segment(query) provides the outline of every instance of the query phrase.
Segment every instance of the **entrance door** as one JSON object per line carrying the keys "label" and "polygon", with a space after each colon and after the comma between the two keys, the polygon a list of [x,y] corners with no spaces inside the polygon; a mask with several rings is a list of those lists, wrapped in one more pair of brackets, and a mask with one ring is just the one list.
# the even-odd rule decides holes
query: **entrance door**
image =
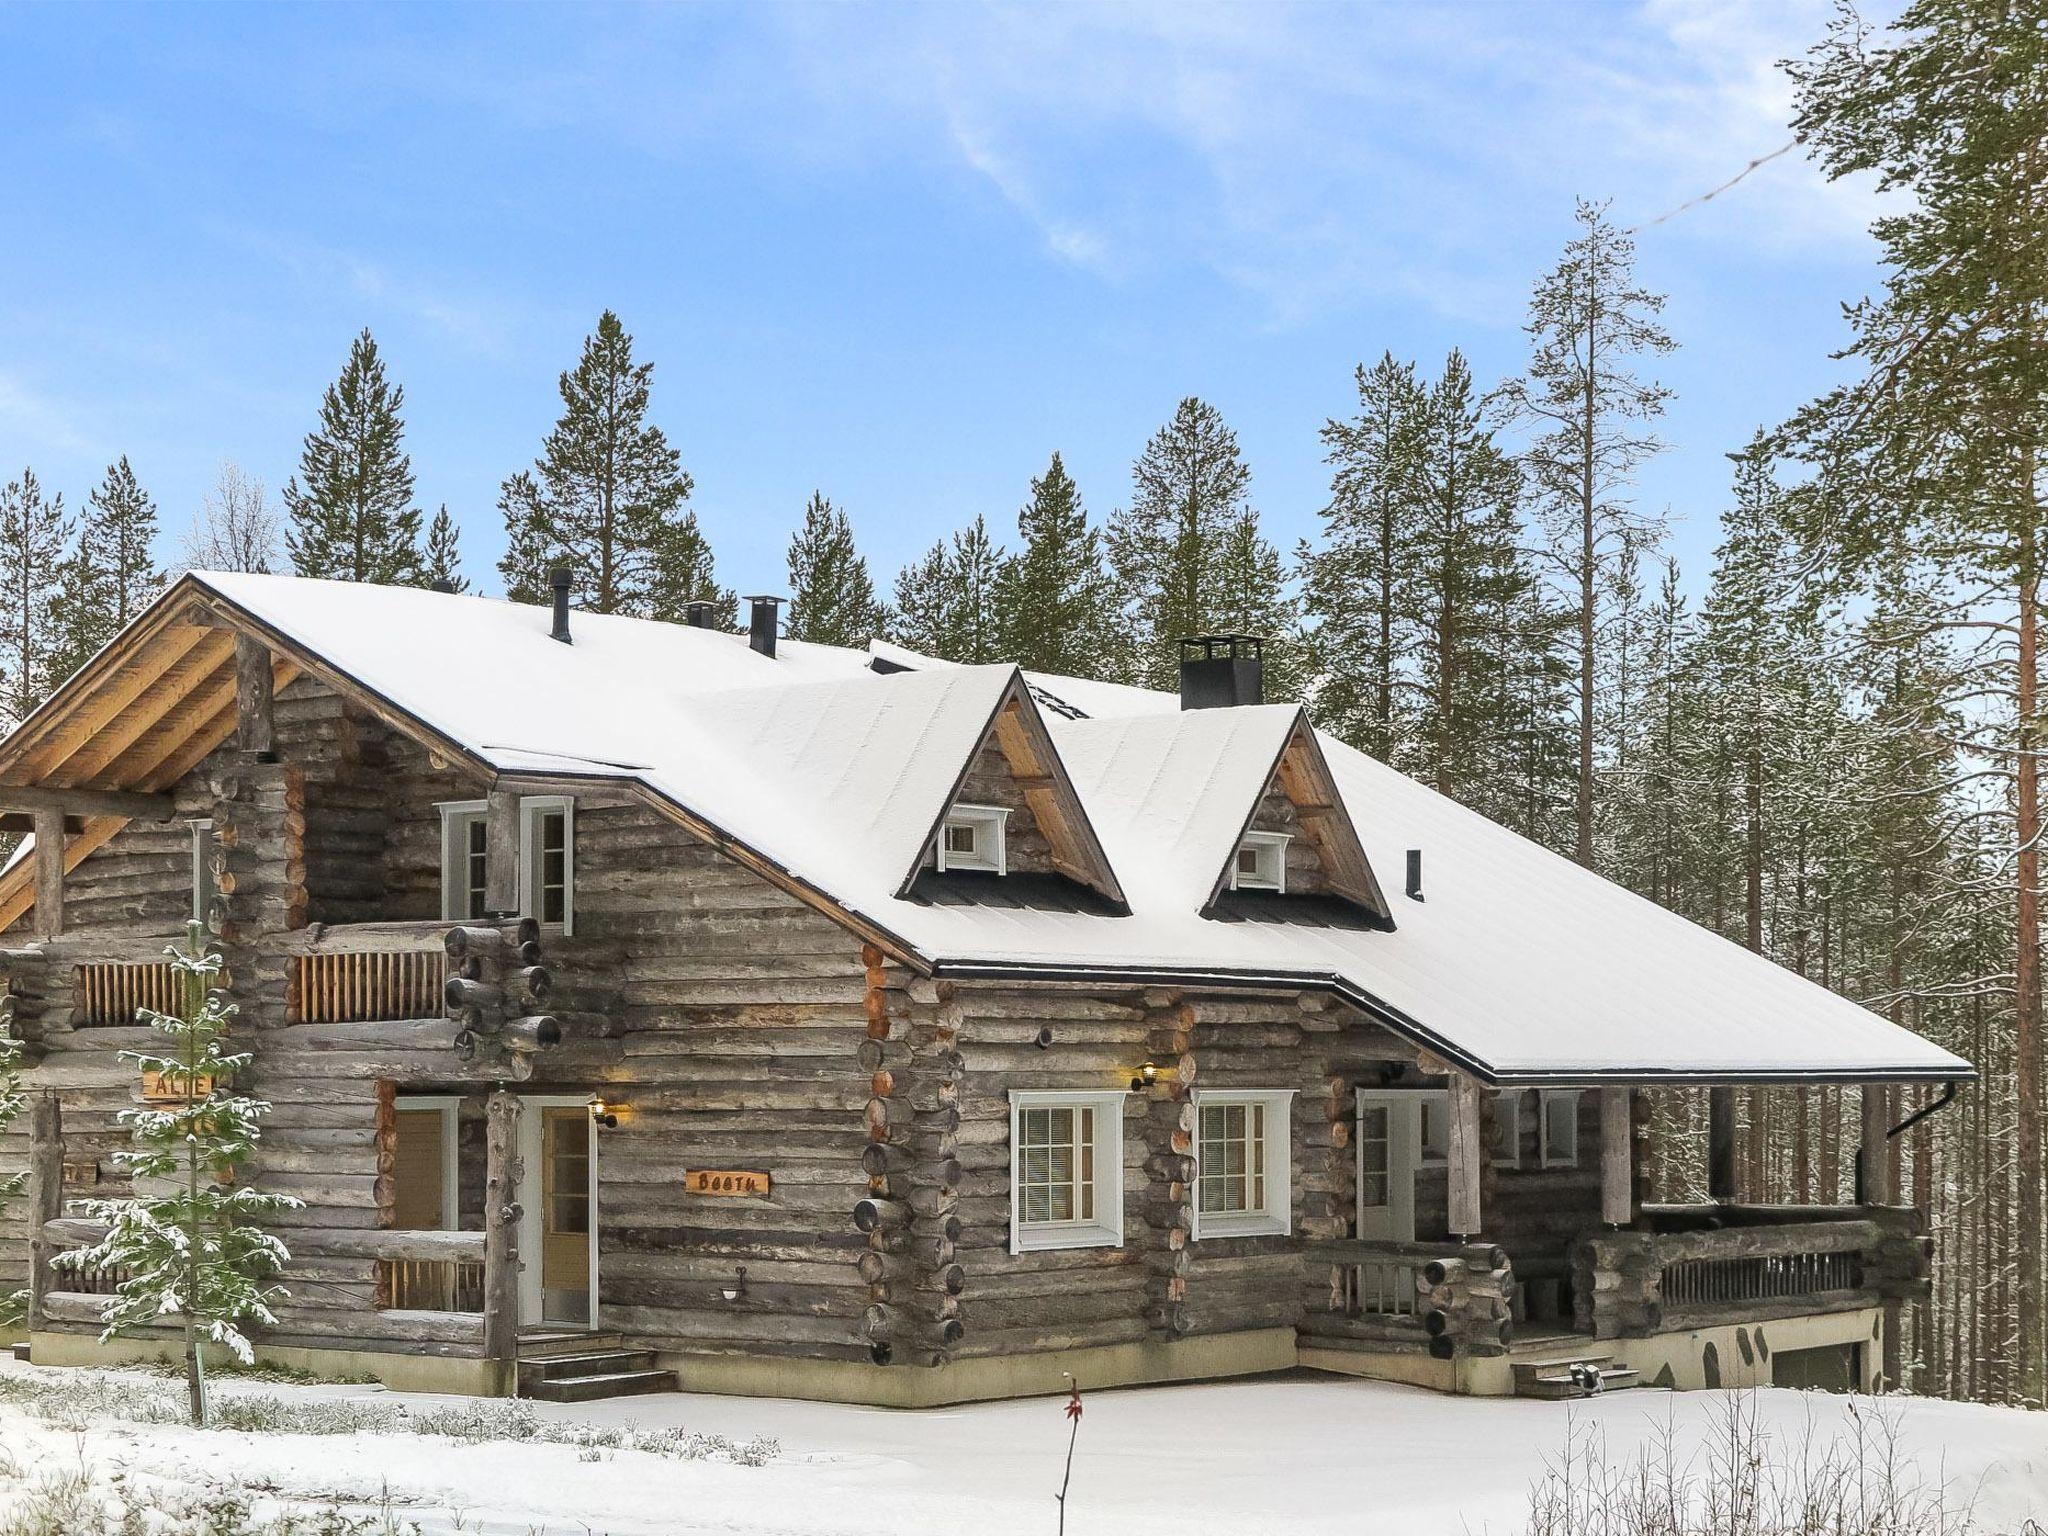
{"label": "entrance door", "polygon": [[580,1099],[527,1099],[522,1117],[521,1272],[522,1323],[526,1324],[593,1328],[596,1263],[595,1226],[595,1147],[588,1105]]}
{"label": "entrance door", "polygon": [[1419,1094],[1362,1090],[1357,1092],[1357,1236],[1362,1240],[1412,1242],[1415,1238],[1415,1186],[1422,1148],[1421,1100]]}

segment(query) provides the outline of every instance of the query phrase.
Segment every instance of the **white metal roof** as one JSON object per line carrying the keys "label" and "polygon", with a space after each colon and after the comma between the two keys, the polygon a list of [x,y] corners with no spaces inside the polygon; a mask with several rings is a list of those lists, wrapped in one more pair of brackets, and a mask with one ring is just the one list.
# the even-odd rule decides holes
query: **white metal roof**
{"label": "white metal roof", "polygon": [[[1969,1076],[1968,1064],[1910,1032],[1587,871],[1318,733],[1349,814],[1392,902],[1395,930],[1205,919],[1200,910],[1298,714],[1291,705],[1181,712],[1171,695],[1077,679],[1028,676],[1052,738],[1130,903],[1129,914],[929,903],[896,895],[1015,672],[932,662],[894,646],[874,650],[903,672],[877,673],[868,653],[783,641],[772,661],[726,632],[575,612],[570,646],[551,640],[549,610],[490,599],[284,577],[199,574],[198,581],[504,772],[593,773],[636,779],[898,939],[941,972],[1279,981],[1328,985],[1444,1054],[1497,1081],[1720,1080]],[[1397,895],[1407,849],[1423,851],[1423,902]]]}

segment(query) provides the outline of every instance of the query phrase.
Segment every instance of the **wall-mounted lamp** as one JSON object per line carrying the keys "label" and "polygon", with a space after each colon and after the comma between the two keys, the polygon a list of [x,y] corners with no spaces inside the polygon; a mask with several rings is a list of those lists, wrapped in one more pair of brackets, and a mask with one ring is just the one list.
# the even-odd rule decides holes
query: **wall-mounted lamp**
{"label": "wall-mounted lamp", "polygon": [[746,1266],[742,1265],[736,1267],[734,1282],[721,1287],[720,1294],[727,1303],[736,1304],[747,1296]]}
{"label": "wall-mounted lamp", "polygon": [[1130,1082],[1130,1091],[1137,1092],[1154,1087],[1158,1078],[1158,1068],[1154,1062],[1146,1060]]}
{"label": "wall-mounted lamp", "polygon": [[600,1095],[593,1095],[587,1106],[593,1123],[598,1127],[609,1130],[618,1128],[619,1120],[616,1112]]}

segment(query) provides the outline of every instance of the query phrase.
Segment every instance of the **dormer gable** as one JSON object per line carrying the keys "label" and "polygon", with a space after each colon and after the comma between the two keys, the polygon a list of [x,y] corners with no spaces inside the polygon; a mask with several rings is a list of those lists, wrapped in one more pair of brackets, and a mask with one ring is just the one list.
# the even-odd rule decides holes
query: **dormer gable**
{"label": "dormer gable", "polygon": [[[1375,925],[1392,928],[1392,914],[1306,714],[1298,713],[1202,907],[1205,916],[1247,915],[1248,902],[1318,897],[1347,903]],[[1282,917],[1288,909],[1277,905],[1269,915]]]}
{"label": "dormer gable", "polygon": [[966,875],[985,878],[1056,877],[1083,887],[1120,911],[1126,908],[1125,896],[1020,672],[1013,674],[974,749],[968,758],[899,894],[911,896],[926,878]]}

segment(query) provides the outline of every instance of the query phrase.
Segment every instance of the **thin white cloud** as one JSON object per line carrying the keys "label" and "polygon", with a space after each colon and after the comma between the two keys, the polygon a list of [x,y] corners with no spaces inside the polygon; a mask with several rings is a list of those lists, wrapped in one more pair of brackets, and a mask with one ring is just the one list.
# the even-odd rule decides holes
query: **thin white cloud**
{"label": "thin white cloud", "polygon": [[397,313],[434,329],[466,349],[489,356],[509,352],[516,317],[511,307],[472,291],[458,291],[449,283],[409,273],[351,251],[306,240],[288,239],[266,231],[240,230],[235,234],[247,247],[277,263],[299,280],[329,291],[341,286],[370,305]]}

